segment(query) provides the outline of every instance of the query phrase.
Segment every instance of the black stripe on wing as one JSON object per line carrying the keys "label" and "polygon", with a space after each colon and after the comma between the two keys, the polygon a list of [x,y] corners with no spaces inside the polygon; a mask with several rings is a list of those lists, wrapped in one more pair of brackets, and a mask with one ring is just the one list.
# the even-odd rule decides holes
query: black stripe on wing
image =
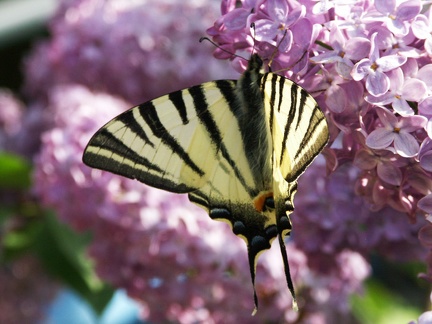
{"label": "black stripe on wing", "polygon": [[[295,155],[295,158],[297,158],[307,149],[314,144],[310,144],[314,135],[316,131],[320,131],[321,123],[325,120],[324,116],[320,113],[316,113],[316,110],[318,110],[318,106],[316,106],[315,109],[315,113],[311,115],[309,122],[309,126],[307,131],[304,137],[303,138],[298,150]],[[319,148],[319,152],[324,147],[327,141],[325,140],[326,141],[321,141]],[[314,145],[317,142],[315,141]]]}
{"label": "black stripe on wing", "polygon": [[[187,165],[195,172],[200,176],[200,177],[204,175],[204,171],[200,168],[197,165],[194,161],[192,161],[189,155],[173,136],[167,130],[160,120],[157,114],[156,108],[151,100],[150,101],[139,106],[139,110],[140,114],[147,124],[151,129],[154,135],[159,138],[162,142],[164,144],[170,148],[174,154],[178,155],[183,161]],[[177,106],[178,102],[172,101],[176,108],[178,108]]]}
{"label": "black stripe on wing", "polygon": [[[270,73],[263,75],[263,80],[261,84],[261,91],[264,92],[265,86],[270,87],[269,96],[269,104],[271,108],[269,120],[272,133],[274,115],[277,112],[285,111],[287,115],[284,128],[282,140],[280,154],[277,158],[280,165],[283,165],[283,158],[291,157],[291,172],[285,176],[288,182],[295,181],[306,169],[314,159],[322,151],[328,140],[328,132],[325,118],[315,101],[308,92],[294,82],[276,74]],[[288,146],[288,142],[294,138],[301,141],[298,145]],[[289,95],[289,98],[284,97],[284,93]],[[310,107],[311,103],[314,103],[314,107]]]}
{"label": "black stripe on wing", "polygon": [[[296,152],[289,152],[295,162],[290,173],[287,175],[286,180],[289,182],[295,181],[307,168],[328,142],[328,131],[326,121],[324,115],[321,111],[313,98],[305,90],[294,83],[291,90],[292,97],[293,101],[290,108],[290,115],[297,115],[297,123],[294,129],[292,123],[295,117],[289,119],[285,127],[283,139],[283,145],[280,158],[280,163],[282,164],[289,136],[292,136],[291,132],[302,132],[296,135],[302,136],[301,142],[298,146]],[[308,97],[311,98],[315,104],[312,109],[310,117],[306,120],[309,111],[306,111]],[[300,100],[297,96],[300,91]]]}
{"label": "black stripe on wing", "polygon": [[183,97],[183,92],[181,91],[177,91],[170,93],[168,96],[169,98],[176,108],[178,112],[183,124],[186,125],[189,121],[188,117],[187,116],[187,111],[185,103]]}
{"label": "black stripe on wing", "polygon": [[[144,183],[157,186],[158,188],[178,193],[184,193],[192,191],[196,189],[187,185],[176,183],[169,179],[165,179],[161,182],[161,175],[166,174],[166,171],[161,169],[158,165],[152,163],[147,159],[138,154],[123,143],[104,128],[93,136],[83,156],[83,162],[88,166],[111,172],[132,179],[136,179]],[[92,152],[95,148],[97,152],[104,151],[109,152],[108,155]],[[137,165],[141,166],[138,169]]]}
{"label": "black stripe on wing", "polygon": [[[102,128],[99,132],[94,135],[89,143],[88,147],[96,148],[100,150],[105,150],[110,152],[112,156],[122,157],[120,159],[109,157],[91,152],[87,148],[83,157],[83,162],[87,165],[105,170],[116,172],[118,175],[124,165],[123,160],[127,159],[128,160],[133,161],[137,164],[145,166],[150,170],[158,172],[164,171],[156,165],[151,163],[150,161],[133,150],[126,145],[105,128]],[[122,172],[124,173],[129,174],[129,172]]]}
{"label": "black stripe on wing", "polygon": [[[220,153],[221,155],[231,167],[236,178],[229,181],[239,181],[251,197],[257,194],[257,190],[247,185],[246,181],[234,159],[233,159],[224,142],[230,138],[222,138],[221,127],[225,127],[227,125],[218,125],[215,120],[211,112],[208,108],[208,104],[205,95],[203,85],[190,88],[188,90],[193,99],[197,115],[207,131],[215,148],[215,152]],[[214,82],[227,103],[227,107],[230,109],[233,116],[237,117],[236,108],[237,102],[232,81],[223,80],[215,81]]]}
{"label": "black stripe on wing", "polygon": [[137,121],[133,114],[132,109],[136,109],[134,108],[131,109],[121,114],[115,118],[116,122],[118,121],[125,125],[124,127],[128,129],[134,133],[137,137],[141,138],[144,142],[152,147],[154,147],[154,143],[152,143],[150,139],[142,128],[142,127]]}
{"label": "black stripe on wing", "polygon": [[[290,130],[291,126],[292,125],[295,118],[296,114],[300,114],[300,112],[297,112],[297,99],[298,87],[294,82],[291,87],[291,103],[288,116],[288,120],[285,126],[284,135],[283,137],[281,153],[279,159],[279,163],[282,164],[282,161],[285,154],[285,150],[287,149],[286,141],[287,143],[288,135],[290,134]],[[297,129],[302,116],[300,115],[298,117],[296,131]],[[281,102],[283,99],[282,95],[279,99]]]}
{"label": "black stripe on wing", "polygon": [[[299,118],[297,120],[296,130],[299,128],[302,118],[301,118],[303,114],[305,105],[306,105],[306,100],[308,96],[310,96],[303,88],[299,87],[295,84],[293,84],[293,88],[294,86],[298,89],[296,90],[300,89],[300,101],[298,105],[296,105],[296,112],[299,116]],[[318,106],[315,106],[314,109],[318,109]],[[298,93],[297,91],[296,94]]]}

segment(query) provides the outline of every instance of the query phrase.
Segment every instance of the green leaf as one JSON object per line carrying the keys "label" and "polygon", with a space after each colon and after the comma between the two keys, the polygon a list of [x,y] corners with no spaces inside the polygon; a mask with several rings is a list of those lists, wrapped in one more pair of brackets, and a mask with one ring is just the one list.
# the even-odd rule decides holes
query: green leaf
{"label": "green leaf", "polygon": [[1,255],[2,259],[1,261],[9,262],[13,259],[18,257],[23,254],[29,251],[32,247],[34,243],[38,238],[40,236],[42,228],[40,222],[31,222],[24,227],[17,230],[6,232],[1,242],[2,247],[2,251]]}
{"label": "green leaf", "polygon": [[44,218],[44,222],[39,235],[33,245],[33,248],[49,272],[57,277],[63,282],[67,284],[89,302],[94,308],[96,312],[101,313],[113,295],[113,289],[99,279],[95,273],[92,262],[86,254],[86,247],[90,240],[90,234],[77,234],[64,224],[59,223],[53,215],[47,214]]}
{"label": "green leaf", "polygon": [[413,320],[416,320],[423,311],[420,307],[416,307],[410,304],[400,295],[395,293],[389,289],[379,281],[374,279],[371,279],[366,282],[364,296],[360,296],[356,295],[352,296],[351,301],[353,312],[358,321],[363,324],[382,324],[407,323]]}
{"label": "green leaf", "polygon": [[31,182],[30,180],[31,168],[30,164],[23,158],[17,155],[11,154],[13,153],[0,152],[0,189],[24,189],[29,187]]}

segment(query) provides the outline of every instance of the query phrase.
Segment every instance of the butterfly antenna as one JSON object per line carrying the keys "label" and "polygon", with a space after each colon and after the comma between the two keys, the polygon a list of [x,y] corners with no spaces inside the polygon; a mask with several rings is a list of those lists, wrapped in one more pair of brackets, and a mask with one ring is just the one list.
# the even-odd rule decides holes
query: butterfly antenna
{"label": "butterfly antenna", "polygon": [[281,39],[277,45],[276,46],[276,47],[271,56],[268,63],[269,69],[270,69],[272,63],[276,55],[279,50],[279,48],[282,42],[285,38],[287,34],[287,29],[285,29],[285,31]]}
{"label": "butterfly antenna", "polygon": [[252,22],[250,26],[250,27],[252,31],[253,45],[252,50],[252,54],[255,53],[256,43],[256,31],[255,27],[256,27],[254,22]]}
{"label": "butterfly antenna", "polygon": [[206,37],[201,37],[199,40],[200,43],[204,41],[208,41],[209,42],[214,46],[222,51],[231,55],[232,56],[240,58],[244,60],[248,61],[247,59],[237,54],[231,52],[223,48],[218,44],[211,40],[210,38]]}

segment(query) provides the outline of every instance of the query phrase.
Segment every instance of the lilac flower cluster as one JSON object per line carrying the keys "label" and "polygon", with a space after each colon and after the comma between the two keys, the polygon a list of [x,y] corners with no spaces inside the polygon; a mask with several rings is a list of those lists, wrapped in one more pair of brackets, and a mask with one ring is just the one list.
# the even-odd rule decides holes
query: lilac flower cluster
{"label": "lilac flower cluster", "polygon": [[[312,93],[327,116],[331,135],[329,147],[324,153],[328,171],[332,171],[349,162],[356,167],[355,191],[376,215],[382,217],[387,224],[394,223],[394,218],[401,213],[408,215],[408,221],[415,222],[417,215],[432,214],[432,80],[431,40],[432,12],[430,2],[417,0],[385,1],[339,1],[246,0],[241,2],[228,0],[223,2],[222,15],[207,31],[220,46],[214,54],[219,58],[227,58],[227,52],[243,55],[255,52],[271,62],[271,68],[289,77]],[[425,235],[432,232],[430,223],[420,237],[428,248],[432,248],[431,239]],[[245,65],[242,58],[231,57],[235,68],[242,71]],[[369,219],[364,225],[371,228],[374,222]],[[360,209],[354,216],[362,218],[363,213]],[[392,214],[389,208],[398,211]],[[432,262],[427,263],[432,269]],[[400,223],[399,229],[404,232]]]}
{"label": "lilac flower cluster", "polygon": [[[326,114],[331,133],[331,146],[325,153],[328,171],[343,168],[345,172],[338,181],[321,179],[321,183],[308,180],[308,173],[300,181],[296,212],[293,217],[296,232],[295,241],[308,255],[311,268],[333,268],[335,261],[333,252],[348,248],[365,254],[373,248],[396,260],[411,259],[424,259],[424,250],[419,247],[415,235],[422,221],[412,228],[408,228],[403,214],[408,214],[410,222],[415,222],[419,214],[432,214],[432,180],[431,83],[431,23],[432,11],[429,4],[424,5],[419,1],[353,1],[346,3],[315,1],[304,2],[279,0],[263,1],[244,1],[240,7],[236,1],[224,1],[222,8],[222,15],[208,31],[221,46],[214,54],[219,58],[227,58],[227,53],[221,49],[247,57],[253,50],[266,59],[272,59],[272,69],[281,72],[301,84],[313,94]],[[425,247],[432,251],[432,224],[427,224],[420,231],[419,238]],[[232,61],[235,68],[241,72],[246,66],[241,58],[235,57]],[[423,276],[432,280],[432,255],[430,251],[427,261],[429,269]],[[310,195],[301,195],[305,189]],[[252,22],[256,28],[249,28]],[[352,192],[355,188],[356,198]]]}
{"label": "lilac flower cluster", "polygon": [[[348,5],[333,3],[333,7],[322,11],[322,2],[309,2],[308,6],[297,1],[271,0],[267,1],[248,1],[240,8],[235,7],[235,1],[224,1],[223,15],[208,32],[222,47],[235,53],[239,50],[250,52],[255,51],[267,59],[271,58],[273,70],[282,70],[285,74],[304,86],[314,95],[327,116],[331,130],[331,148],[325,153],[332,169],[349,160],[364,171],[358,178],[358,189],[377,211],[387,205],[413,216],[417,210],[417,201],[428,194],[431,188],[430,173],[431,169],[428,146],[431,140],[428,131],[432,122],[429,104],[432,99],[429,71],[432,67],[425,43],[424,25],[429,25],[430,7],[422,8],[421,1],[402,1],[397,7],[395,1],[354,1]],[[237,68],[245,64],[236,64],[242,59],[238,57],[233,59]],[[215,54],[219,57],[225,55],[219,48]],[[249,28],[253,22],[256,28]]]}

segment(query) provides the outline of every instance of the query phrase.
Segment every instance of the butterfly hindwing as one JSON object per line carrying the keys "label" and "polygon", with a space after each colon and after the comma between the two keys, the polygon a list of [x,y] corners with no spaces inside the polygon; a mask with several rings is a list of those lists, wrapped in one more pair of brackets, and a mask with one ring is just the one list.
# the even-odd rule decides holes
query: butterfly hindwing
{"label": "butterfly hindwing", "polygon": [[322,150],[328,141],[329,134],[327,124],[324,115],[313,97],[305,90],[294,82],[279,75],[271,73],[268,73],[263,76],[263,98],[266,109],[270,114],[273,113],[273,131],[274,152],[278,165],[285,180],[289,182],[295,181],[299,177]]}

